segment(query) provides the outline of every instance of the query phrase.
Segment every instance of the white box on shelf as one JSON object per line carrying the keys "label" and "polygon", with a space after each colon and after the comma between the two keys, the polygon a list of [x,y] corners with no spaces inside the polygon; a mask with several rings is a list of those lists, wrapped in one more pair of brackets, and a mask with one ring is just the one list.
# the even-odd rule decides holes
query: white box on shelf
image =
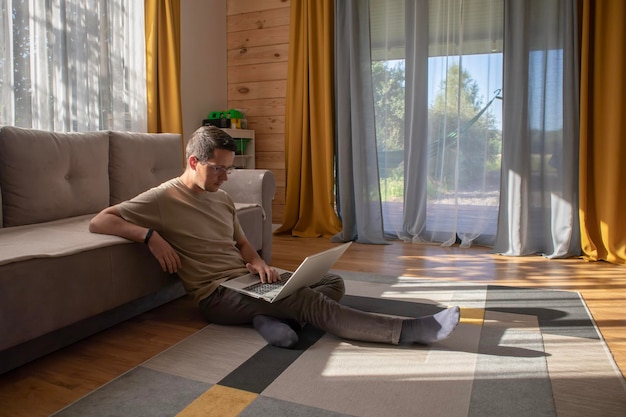
{"label": "white box on shelf", "polygon": [[240,169],[255,169],[255,131],[247,129],[237,129],[223,128],[222,130],[231,136],[237,143],[238,149],[235,156],[235,166]]}

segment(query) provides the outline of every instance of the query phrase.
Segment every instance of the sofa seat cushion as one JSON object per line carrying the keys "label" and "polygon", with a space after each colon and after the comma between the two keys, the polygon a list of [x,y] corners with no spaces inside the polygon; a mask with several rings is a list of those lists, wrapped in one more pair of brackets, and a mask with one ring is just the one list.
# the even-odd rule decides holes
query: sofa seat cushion
{"label": "sofa seat cushion", "polygon": [[145,244],[122,244],[80,251],[64,256],[51,256],[8,263],[0,266],[0,351],[98,315],[144,297],[156,297],[164,289],[178,288],[177,295],[182,295],[184,291],[176,275],[163,272]]}
{"label": "sofa seat cushion", "polygon": [[0,228],[0,265],[36,258],[55,257],[65,256],[88,250],[125,243],[131,243],[131,241],[120,237],[90,233],[88,229],[89,221],[95,214],[90,214],[59,220],[37,224],[4,228]]}
{"label": "sofa seat cushion", "polygon": [[108,170],[109,138],[108,132],[59,133],[5,126],[1,128],[0,143],[0,177],[3,211],[3,226],[7,227],[38,223],[98,212],[109,205],[109,187]]}
{"label": "sofa seat cushion", "polygon": [[[115,236],[90,233],[88,229],[90,219],[93,218],[94,214],[80,216],[43,223],[5,228],[0,228],[0,265],[37,258],[56,257],[71,255],[83,251],[115,245],[133,243],[126,239]],[[259,251],[262,247],[262,230],[260,226],[264,215],[263,210],[259,205],[235,203],[238,217],[246,235],[253,247]]]}

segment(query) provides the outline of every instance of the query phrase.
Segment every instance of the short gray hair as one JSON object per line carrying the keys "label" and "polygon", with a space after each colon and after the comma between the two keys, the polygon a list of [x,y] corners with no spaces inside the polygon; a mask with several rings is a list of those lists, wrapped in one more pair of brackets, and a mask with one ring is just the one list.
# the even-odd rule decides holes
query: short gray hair
{"label": "short gray hair", "polygon": [[235,152],[237,148],[235,140],[232,137],[222,130],[214,126],[210,125],[200,127],[193,133],[186,146],[186,159],[188,160],[191,155],[196,156],[200,162],[204,162],[213,158],[215,149],[223,149]]}

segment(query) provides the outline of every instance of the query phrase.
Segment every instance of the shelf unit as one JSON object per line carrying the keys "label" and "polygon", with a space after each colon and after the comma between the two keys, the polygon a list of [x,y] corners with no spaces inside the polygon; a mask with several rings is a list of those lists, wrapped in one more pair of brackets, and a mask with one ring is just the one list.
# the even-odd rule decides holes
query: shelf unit
{"label": "shelf unit", "polygon": [[238,169],[255,169],[255,131],[247,129],[238,129],[225,128],[221,129],[237,141],[243,139],[249,139],[247,144],[244,142],[242,154],[236,152],[234,164]]}

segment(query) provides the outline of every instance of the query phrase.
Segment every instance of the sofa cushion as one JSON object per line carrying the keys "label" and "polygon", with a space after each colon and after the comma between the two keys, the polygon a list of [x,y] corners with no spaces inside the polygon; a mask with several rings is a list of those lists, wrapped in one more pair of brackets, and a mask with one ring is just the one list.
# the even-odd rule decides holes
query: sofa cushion
{"label": "sofa cushion", "polygon": [[262,206],[255,204],[251,204],[235,203],[236,212],[240,223],[249,242],[255,250],[259,251],[263,249],[263,223],[265,216]]}
{"label": "sofa cushion", "polygon": [[[181,174],[183,170],[182,141],[180,135],[167,133],[152,134],[110,131],[110,138],[109,174],[110,180],[110,204],[114,205],[134,197],[144,191],[162,183]],[[154,145],[159,142],[158,146]]]}
{"label": "sofa cushion", "polygon": [[0,138],[0,178],[3,208],[3,226],[8,227],[43,222],[97,212],[108,206],[109,198],[108,163],[108,136],[107,132],[59,133],[13,127],[2,127]]}
{"label": "sofa cushion", "polygon": [[[3,350],[61,329],[53,340],[47,339],[47,344],[39,346],[34,352],[20,349],[27,356],[41,350],[45,351],[53,346],[63,345],[65,338],[72,336],[73,331],[68,333],[66,326],[75,325],[92,317],[99,322],[98,316],[108,311],[117,316],[117,322],[126,319],[117,308],[125,304],[143,298],[142,304],[156,306],[162,289],[178,297],[183,294],[182,288],[176,275],[163,272],[145,244],[123,243],[81,251],[65,256],[44,257],[0,265],[0,362],[0,373],[16,364],[3,362]],[[180,289],[174,293],[170,289],[173,284]]]}
{"label": "sofa cushion", "polygon": [[89,233],[89,222],[94,215],[84,215],[75,217],[48,222],[0,229],[0,265],[40,258],[62,257],[72,255],[84,251],[115,245],[133,243],[126,239],[117,236]]}

